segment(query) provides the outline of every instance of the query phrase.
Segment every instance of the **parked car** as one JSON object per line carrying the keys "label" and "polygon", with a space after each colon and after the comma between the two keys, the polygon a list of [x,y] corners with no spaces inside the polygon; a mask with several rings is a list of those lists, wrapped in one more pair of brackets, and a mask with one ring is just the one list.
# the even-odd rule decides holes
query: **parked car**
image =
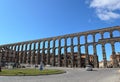
{"label": "parked car", "polygon": [[86,69],[85,67],[86,71],[92,71],[93,69],[94,68],[90,65],[86,65]]}

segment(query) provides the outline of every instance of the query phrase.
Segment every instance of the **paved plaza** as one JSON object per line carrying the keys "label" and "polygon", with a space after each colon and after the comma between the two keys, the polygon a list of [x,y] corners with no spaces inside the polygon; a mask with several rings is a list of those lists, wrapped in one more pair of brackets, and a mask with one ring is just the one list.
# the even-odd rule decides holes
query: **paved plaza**
{"label": "paved plaza", "polygon": [[97,69],[94,69],[94,71],[85,71],[85,69],[75,68],[55,68],[57,69],[61,69],[66,70],[66,73],[62,74],[55,75],[51,75],[37,76],[0,76],[0,82],[120,82],[120,73],[118,71],[119,69],[117,68],[116,70],[115,68],[109,69],[105,69],[101,68]]}

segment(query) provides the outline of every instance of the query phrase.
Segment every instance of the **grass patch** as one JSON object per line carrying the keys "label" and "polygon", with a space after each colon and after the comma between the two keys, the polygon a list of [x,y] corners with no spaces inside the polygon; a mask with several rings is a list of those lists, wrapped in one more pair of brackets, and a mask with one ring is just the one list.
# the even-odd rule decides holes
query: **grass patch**
{"label": "grass patch", "polygon": [[66,72],[62,70],[52,69],[46,69],[41,71],[38,69],[3,69],[1,73],[0,71],[0,76],[34,76],[41,75],[45,75],[58,74],[64,73]]}

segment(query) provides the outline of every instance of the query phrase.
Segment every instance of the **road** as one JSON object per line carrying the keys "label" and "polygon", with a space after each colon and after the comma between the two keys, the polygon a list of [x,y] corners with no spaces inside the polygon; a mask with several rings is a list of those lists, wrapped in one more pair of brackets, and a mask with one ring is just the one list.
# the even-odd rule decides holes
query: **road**
{"label": "road", "polygon": [[63,74],[53,75],[37,76],[0,76],[0,82],[120,82],[120,73],[118,73],[118,70],[120,69],[104,69],[102,68],[98,69],[94,69],[94,71],[85,71],[85,69],[75,68],[55,68],[58,69],[66,70],[66,73]]}

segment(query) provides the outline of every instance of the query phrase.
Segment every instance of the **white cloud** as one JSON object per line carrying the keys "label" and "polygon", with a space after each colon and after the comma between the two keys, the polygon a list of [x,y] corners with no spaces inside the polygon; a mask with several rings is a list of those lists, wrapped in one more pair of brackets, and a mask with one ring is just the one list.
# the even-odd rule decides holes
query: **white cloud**
{"label": "white cloud", "polygon": [[115,11],[120,10],[120,0],[89,0],[90,8],[94,8],[96,11],[97,16],[102,20],[107,20],[116,19],[120,18],[120,14],[115,12]]}
{"label": "white cloud", "polygon": [[115,13],[111,11],[99,11],[98,13],[97,11],[97,16],[102,20],[108,20],[120,18],[120,14]]}

